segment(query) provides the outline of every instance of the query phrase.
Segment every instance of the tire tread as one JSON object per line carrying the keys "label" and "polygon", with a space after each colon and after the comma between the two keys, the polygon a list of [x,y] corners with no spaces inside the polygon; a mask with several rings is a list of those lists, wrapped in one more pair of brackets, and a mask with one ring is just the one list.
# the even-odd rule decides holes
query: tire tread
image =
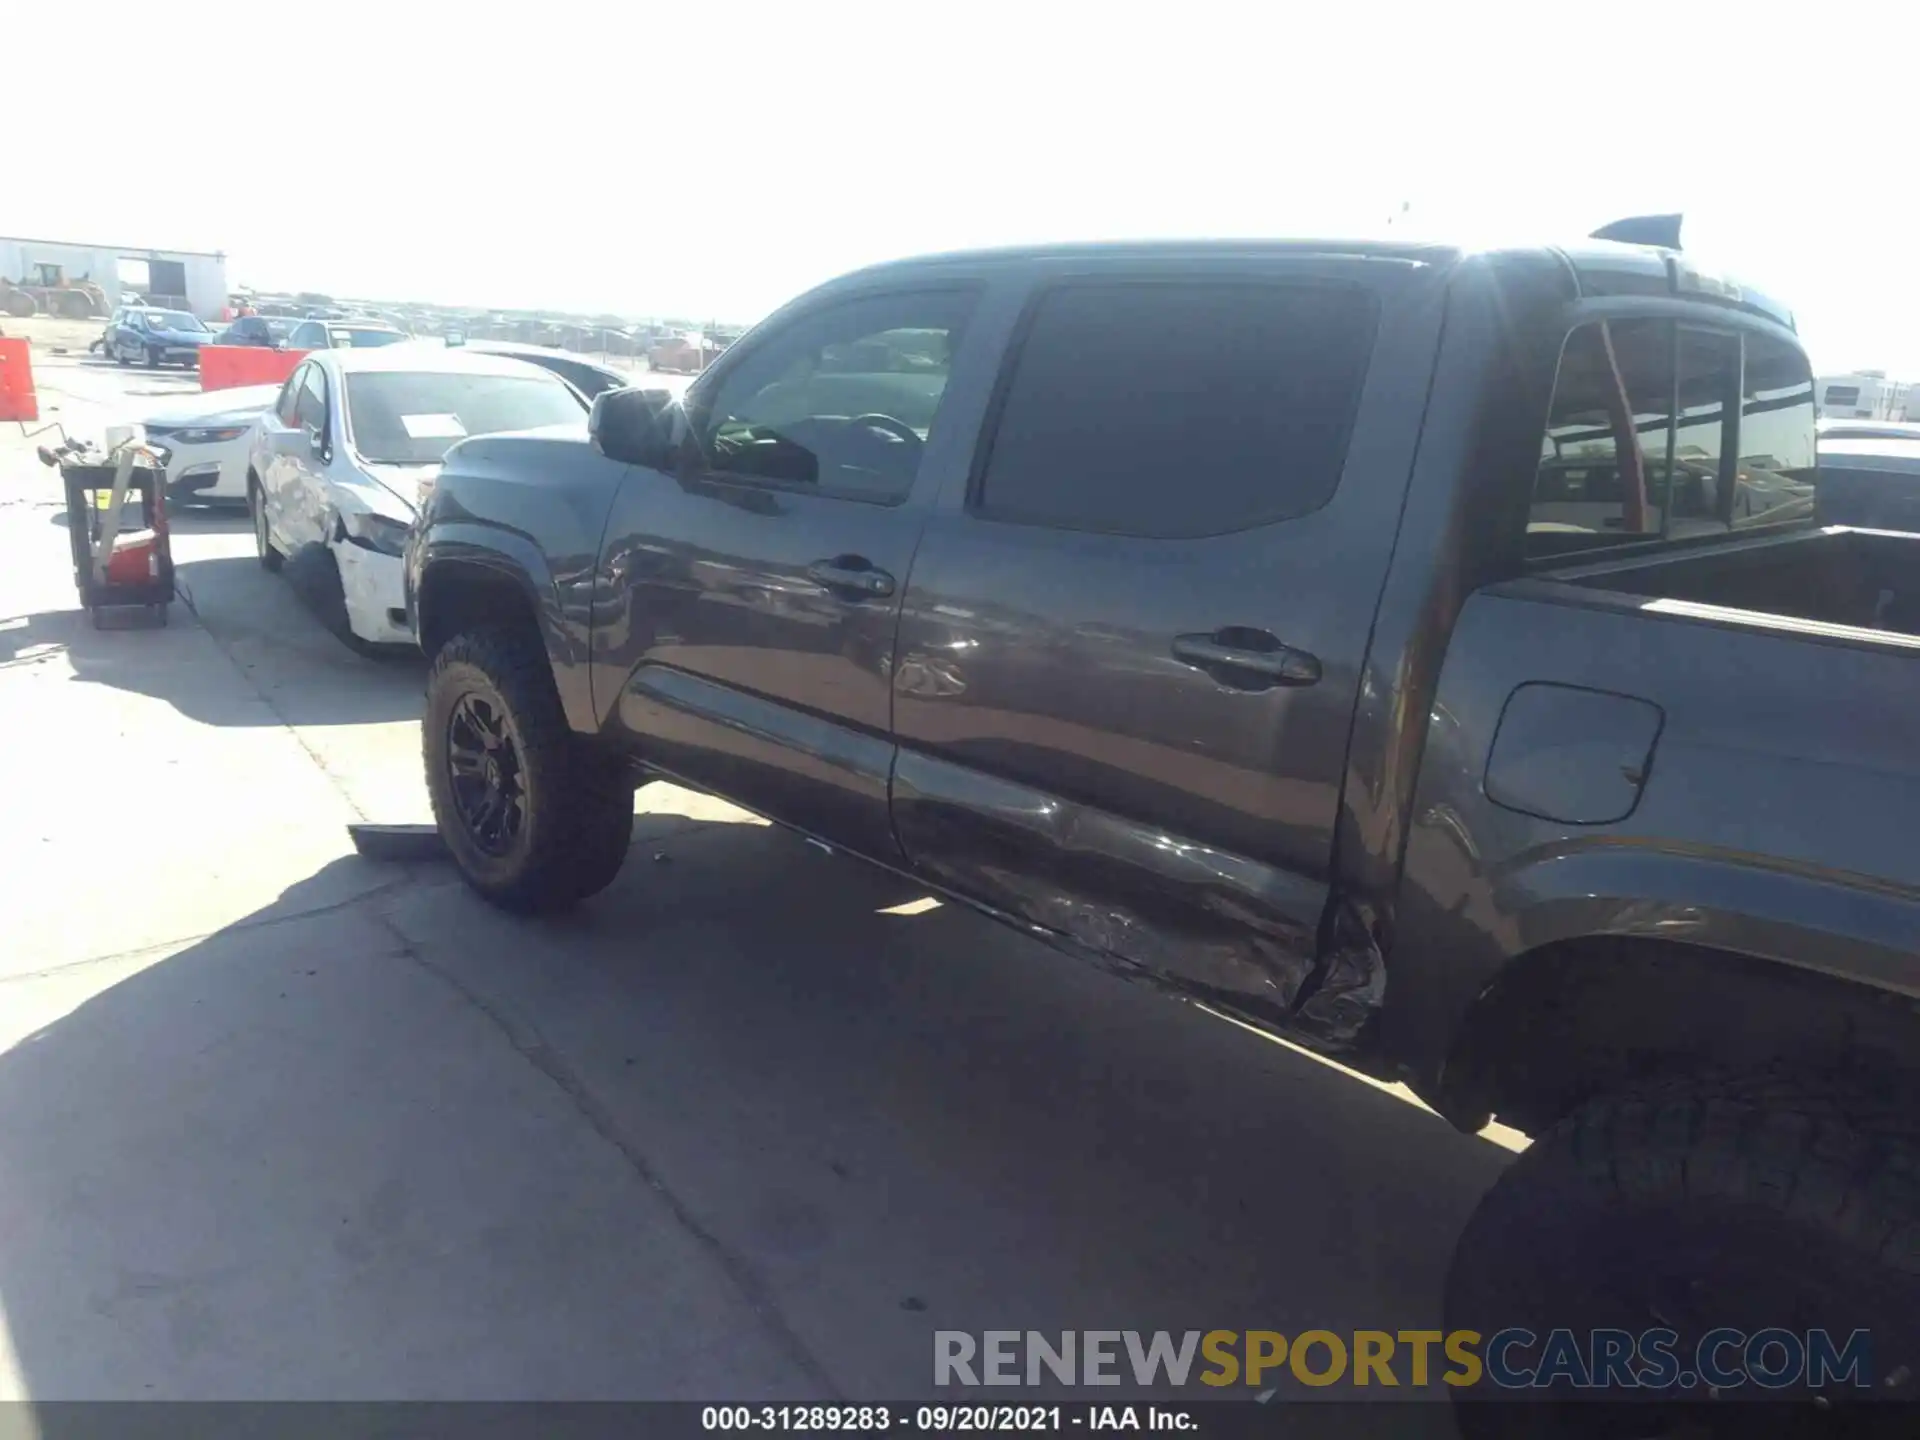
{"label": "tire tread", "polygon": [[[1709,1212],[1777,1215],[1776,1244],[1818,1246],[1843,1271],[1812,1283],[1832,1287],[1812,1300],[1826,1313],[1849,1314],[1853,1296],[1872,1293],[1907,1317],[1920,1312],[1920,1291],[1904,1278],[1920,1275],[1920,1123],[1888,1086],[1836,1076],[1773,1074],[1742,1076],[1715,1073],[1648,1082],[1632,1091],[1591,1099],[1536,1138],[1482,1200],[1462,1234],[1446,1282],[1446,1328],[1523,1323],[1579,1305],[1581,1261],[1563,1217],[1583,1214],[1657,1228],[1668,1215]],[[1469,1437],[1615,1433],[1604,1425],[1551,1428],[1544,1419],[1462,1393],[1456,1413]]]}

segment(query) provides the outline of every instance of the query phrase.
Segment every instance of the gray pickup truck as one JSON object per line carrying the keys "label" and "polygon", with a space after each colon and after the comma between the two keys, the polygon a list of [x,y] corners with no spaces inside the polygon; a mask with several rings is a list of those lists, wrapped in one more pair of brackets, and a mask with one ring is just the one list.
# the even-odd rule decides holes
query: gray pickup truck
{"label": "gray pickup truck", "polygon": [[[637,388],[601,395],[586,428],[472,438],[452,450],[408,550],[408,603],[431,668],[422,745],[438,824],[467,882],[502,907],[546,911],[606,887],[627,853],[635,783],[651,773],[717,794],[1080,954],[1411,1088],[1463,1131],[1497,1117],[1533,1137],[1469,1224],[1448,1280],[1450,1328],[1672,1330],[1681,1346],[1770,1327],[1872,1339],[1840,1398],[1915,1394],[1920,1354],[1920,542],[1819,524],[1812,376],[1787,310],[1662,246],[1594,242],[1488,253],[1416,245],[1215,242],[973,252],[885,265],[824,285],[755,327],[677,401]],[[1631,1374],[1671,1399],[1726,1391],[1725,1367],[1660,1367],[1639,1356]],[[1817,1366],[1781,1384],[1775,1364],[1763,1392],[1818,1390]],[[1462,1407],[1489,1434],[1505,1407]]]}

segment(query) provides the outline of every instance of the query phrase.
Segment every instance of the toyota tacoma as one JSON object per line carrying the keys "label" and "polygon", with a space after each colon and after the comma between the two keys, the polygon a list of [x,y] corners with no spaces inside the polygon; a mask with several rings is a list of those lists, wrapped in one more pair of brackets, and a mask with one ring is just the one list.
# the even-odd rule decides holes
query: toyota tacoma
{"label": "toyota tacoma", "polygon": [[[1872,1362],[1821,1403],[1914,1395],[1920,1354],[1920,541],[1820,523],[1813,380],[1789,310],[1695,263],[1657,221],[1566,246],[1474,252],[1419,244],[1165,243],[958,254],[877,266],[821,287],[759,324],[675,400],[637,388],[601,395],[586,427],[473,438],[454,447],[408,546],[408,608],[431,665],[422,744],[437,823],[465,880],[501,907],[548,911],[606,887],[628,851],[635,784],[653,775],[711,792],[1087,957],[1410,1088],[1465,1131],[1498,1117],[1532,1138],[1469,1222],[1447,1280],[1450,1329],[1672,1330],[1682,1347],[1734,1329],[1869,1335]],[[1477,1434],[1596,1422],[1464,1403]],[[1712,1393],[1692,1370],[1667,1378],[1668,1401]],[[1657,1433],[1645,1407],[1627,1407],[1626,1434]]]}

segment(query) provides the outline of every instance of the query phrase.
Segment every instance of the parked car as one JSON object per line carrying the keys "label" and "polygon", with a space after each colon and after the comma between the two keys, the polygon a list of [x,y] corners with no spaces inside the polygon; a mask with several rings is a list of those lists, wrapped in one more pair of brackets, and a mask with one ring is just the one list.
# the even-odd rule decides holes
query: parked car
{"label": "parked car", "polygon": [[418,346],[317,350],[294,370],[254,430],[245,480],[260,563],[271,572],[296,550],[326,555],[341,590],[333,622],[349,642],[374,645],[412,643],[404,605],[401,558],[408,529],[449,445],[468,435],[558,425],[580,428],[588,409],[578,393],[557,377],[509,358]]}
{"label": "parked car", "polygon": [[558,375],[569,383],[589,402],[605,391],[635,384],[640,377],[597,363],[580,355],[552,348],[514,342],[485,340],[466,343],[464,347],[474,353],[503,355],[522,360]]}
{"label": "parked car", "polygon": [[256,346],[283,349],[296,322],[283,317],[256,314],[236,318],[220,332],[212,343],[235,346]]}
{"label": "parked car", "polygon": [[405,333],[385,324],[363,321],[309,319],[294,324],[286,337],[285,348],[308,351],[338,348],[368,349],[395,344],[410,339]]}
{"label": "parked car", "polygon": [[245,502],[251,428],[262,413],[278,399],[281,386],[269,385],[230,388],[166,398],[138,418],[146,440],[165,458],[166,493],[170,500]]}
{"label": "parked car", "polygon": [[129,307],[120,312],[118,322],[110,325],[105,341],[107,353],[122,365],[143,360],[148,367],[157,369],[166,364],[177,363],[191,367],[197,365],[200,346],[211,342],[211,332],[196,316],[184,310]]}
{"label": "parked car", "polygon": [[1822,435],[1819,448],[1821,475],[1816,506],[1822,522],[1871,529],[1920,532],[1920,426],[1903,435],[1854,438],[1846,434],[1832,439],[1833,431]]}
{"label": "parked car", "polygon": [[121,324],[127,312],[127,307],[123,306],[114,309],[104,324],[101,336],[89,343],[88,354],[99,353],[104,360],[113,357],[112,341],[115,331]]}
{"label": "parked car", "polygon": [[[1682,1356],[1724,1327],[1871,1334],[1875,1393],[1911,1397],[1920,1381],[1920,1187],[1920,749],[1910,740],[1920,667],[1920,539],[1819,527],[1802,492],[1818,485],[1813,377],[1786,310],[1665,250],[1614,242],[1481,253],[1433,246],[1229,242],[963,254],[873,268],[810,293],[766,321],[691,385],[684,406],[638,388],[602,394],[584,434],[489,435],[453,447],[408,546],[408,605],[431,668],[422,733],[438,831],[469,886],[509,910],[558,910],[608,885],[629,849],[634,784],[652,774],[715,793],[1082,955],[1413,1090],[1466,1131],[1496,1116],[1532,1136],[1468,1224],[1447,1280],[1447,1331],[1670,1326]],[[1741,514],[1674,528],[1646,486],[1649,459],[1677,455],[1717,476],[1735,466],[1784,478],[1749,489]],[[1604,516],[1534,496],[1571,441],[1624,476]],[[899,331],[944,332],[939,368],[871,374],[823,366],[826,356]],[[1476,1404],[1486,1387],[1458,1393],[1472,1434],[1587,1434],[1588,1415]]]}

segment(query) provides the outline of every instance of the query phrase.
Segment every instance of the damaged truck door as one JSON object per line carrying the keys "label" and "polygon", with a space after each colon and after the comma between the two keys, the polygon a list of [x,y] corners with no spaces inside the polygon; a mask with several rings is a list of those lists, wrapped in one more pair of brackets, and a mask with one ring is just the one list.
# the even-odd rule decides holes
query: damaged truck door
{"label": "damaged truck door", "polygon": [[1436,337],[1401,334],[1376,347],[1384,300],[1419,267],[1305,255],[1251,273],[1225,255],[1212,267],[1140,265],[1094,278],[1034,270],[967,483],[942,496],[911,569],[895,666],[894,826],[911,861],[941,883],[1125,965],[1232,998],[1286,1024],[1314,984],[1331,897],[1333,835],[1355,693],[1418,431],[1417,393]]}

